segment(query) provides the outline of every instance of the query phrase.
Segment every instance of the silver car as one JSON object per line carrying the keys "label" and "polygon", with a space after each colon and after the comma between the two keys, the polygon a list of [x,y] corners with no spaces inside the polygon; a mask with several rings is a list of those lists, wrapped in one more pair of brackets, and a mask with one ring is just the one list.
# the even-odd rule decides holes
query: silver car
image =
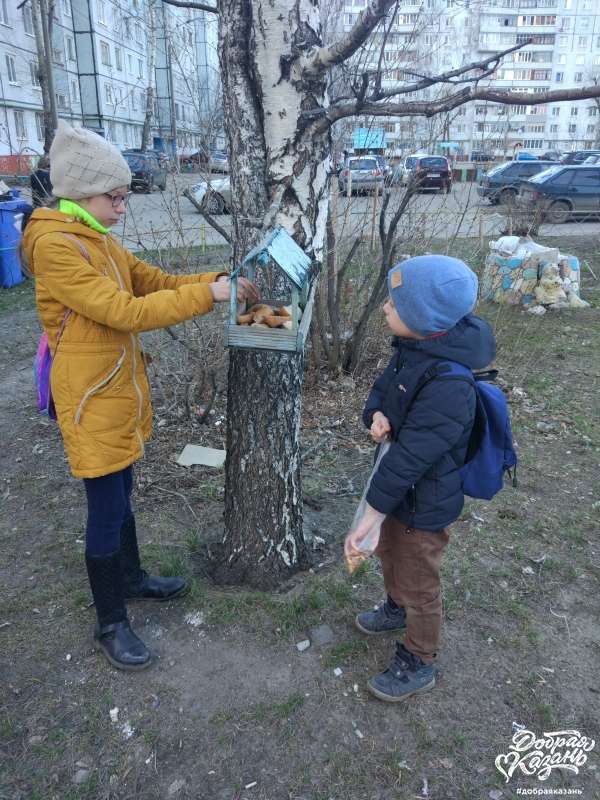
{"label": "silver car", "polygon": [[340,174],[338,183],[341,192],[347,193],[349,183],[351,192],[382,191],[384,183],[384,173],[374,155],[349,158]]}
{"label": "silver car", "polygon": [[202,181],[195,185],[191,189],[191,193],[204,210],[211,215],[217,215],[230,212],[231,204],[231,193],[230,176],[225,177],[208,181]]}

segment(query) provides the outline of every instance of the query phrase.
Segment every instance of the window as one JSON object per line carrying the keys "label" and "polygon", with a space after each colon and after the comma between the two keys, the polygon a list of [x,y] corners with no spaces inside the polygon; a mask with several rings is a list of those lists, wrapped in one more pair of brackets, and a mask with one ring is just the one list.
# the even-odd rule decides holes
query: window
{"label": "window", "polygon": [[14,117],[16,136],[18,140],[23,140],[27,139],[27,131],[24,118],[24,112],[15,110],[13,113]]}
{"label": "window", "polygon": [[583,73],[581,72],[576,72],[574,76],[574,82],[577,83],[581,83],[583,80]]}
{"label": "window", "polygon": [[571,10],[572,8],[572,0],[564,0],[564,6],[563,6],[565,10]]}
{"label": "window", "polygon": [[593,124],[588,124],[587,129],[587,133],[594,133],[596,129],[596,124],[595,124],[591,123]]}
{"label": "window", "polygon": [[577,47],[580,48],[587,48],[588,46],[589,37],[587,36],[579,36],[578,38],[578,42]]}
{"label": "window", "polygon": [[125,37],[128,40],[132,39],[131,38],[131,18],[129,17],[124,17]]}
{"label": "window", "polygon": [[143,60],[138,58],[137,62],[138,64],[138,68],[137,77],[141,79],[143,76]]}
{"label": "window", "polygon": [[5,58],[7,69],[8,79],[9,83],[13,84],[17,84],[17,76],[14,56],[6,54]]}
{"label": "window", "polygon": [[77,80],[73,79],[71,82],[71,96],[72,102],[76,103],[79,102],[79,89]]}
{"label": "window", "polygon": [[551,185],[563,186],[567,187],[570,183],[574,172],[566,170],[553,177],[550,181]]}
{"label": "window", "polygon": [[67,36],[65,42],[66,40],[66,49],[67,59],[70,61],[76,61],[74,41],[72,37]]}
{"label": "window", "polygon": [[130,95],[131,99],[131,109],[134,111],[138,110],[137,109],[137,101],[136,94],[135,90],[132,90]]}
{"label": "window", "polygon": [[565,31],[570,30],[571,26],[571,18],[563,18],[561,21],[561,30]]}
{"label": "window", "polygon": [[572,133],[576,133],[577,129],[577,125],[575,124],[569,124],[569,133],[574,134]]}
{"label": "window", "polygon": [[564,72],[557,72],[555,75],[555,82],[563,82],[564,78]]}
{"label": "window", "polygon": [[593,61],[593,62],[595,66],[599,66],[600,64],[600,55],[595,55]]}
{"label": "window", "polygon": [[31,83],[34,88],[40,88],[39,73],[38,75],[39,66],[37,61],[30,61],[30,69]]}
{"label": "window", "polygon": [[560,54],[558,58],[558,62],[556,62],[560,65],[565,65],[567,61],[567,57],[566,54]]}
{"label": "window", "polygon": [[551,124],[550,127],[550,132],[553,133],[557,133],[558,131],[558,125],[556,124]]}
{"label": "window", "polygon": [[100,43],[101,61],[102,65],[111,66],[110,54],[110,50],[109,46],[106,42],[102,41]]}
{"label": "window", "polygon": [[70,17],[72,16],[71,9],[71,0],[62,0],[62,2],[63,12],[65,16]]}
{"label": "window", "polygon": [[563,47],[567,47],[568,45],[568,40],[569,36],[562,35],[558,37],[558,46],[562,48]]}
{"label": "window", "polygon": [[138,43],[142,43],[142,30],[141,26],[139,22],[136,22],[135,27],[135,38]]}
{"label": "window", "polygon": [[37,139],[40,141],[44,141],[45,135],[45,131],[43,115],[41,112],[36,112],[35,115],[36,131]]}
{"label": "window", "polygon": [[592,117],[597,116],[598,110],[599,109],[595,106],[588,108],[588,116]]}
{"label": "window", "polygon": [[578,115],[578,108],[576,107],[572,107],[570,111],[571,116],[573,117]]}
{"label": "window", "polygon": [[552,116],[558,117],[560,115],[560,111],[561,111],[560,107],[553,107],[551,112]]}
{"label": "window", "polygon": [[576,58],[576,65],[581,66],[585,64],[585,56],[583,55],[577,55]]}
{"label": "window", "polygon": [[105,3],[101,0],[97,0],[96,5],[97,19],[100,24],[106,25],[106,12]]}
{"label": "window", "polygon": [[128,70],[130,74],[133,74],[133,58],[131,54],[128,54]]}
{"label": "window", "polygon": [[586,188],[600,188],[600,171],[587,168],[585,169],[574,171],[573,184]]}
{"label": "window", "polygon": [[110,105],[114,103],[112,86],[108,83],[105,83],[105,102]]}
{"label": "window", "polygon": [[56,93],[55,95],[57,107],[58,108],[63,110],[67,108],[67,103],[65,95],[61,93]]}
{"label": "window", "polygon": [[8,16],[7,5],[7,0],[0,0],[0,23],[9,26]]}
{"label": "window", "polygon": [[122,71],[123,67],[122,56],[122,52],[120,48],[116,47],[115,48],[115,62],[116,68],[118,71]]}
{"label": "window", "polygon": [[30,4],[28,4],[22,7],[24,29],[25,33],[29,35],[33,35],[34,31],[32,17],[32,10]]}

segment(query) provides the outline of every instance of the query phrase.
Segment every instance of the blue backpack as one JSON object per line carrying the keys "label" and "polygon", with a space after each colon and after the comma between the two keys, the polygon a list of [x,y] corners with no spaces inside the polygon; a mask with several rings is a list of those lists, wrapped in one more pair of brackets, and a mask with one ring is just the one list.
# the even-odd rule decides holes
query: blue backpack
{"label": "blue backpack", "polygon": [[514,449],[508,404],[502,390],[488,381],[494,380],[498,373],[495,369],[482,373],[474,373],[468,368],[456,362],[446,361],[437,364],[435,368],[426,374],[426,382],[434,377],[440,377],[465,380],[474,385],[476,392],[476,413],[464,463],[460,469],[463,493],[471,497],[490,500],[504,487],[504,474],[508,473],[515,488],[517,484],[516,475],[517,455]]}

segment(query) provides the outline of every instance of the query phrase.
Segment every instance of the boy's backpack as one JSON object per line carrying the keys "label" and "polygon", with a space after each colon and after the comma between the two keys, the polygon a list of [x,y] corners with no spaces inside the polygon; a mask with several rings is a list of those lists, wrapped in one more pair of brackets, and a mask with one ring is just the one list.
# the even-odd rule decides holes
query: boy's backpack
{"label": "boy's backpack", "polygon": [[514,449],[508,404],[502,390],[488,381],[498,376],[496,370],[480,373],[474,373],[464,365],[451,361],[443,361],[426,372],[418,388],[422,388],[427,382],[435,377],[439,377],[465,380],[474,385],[476,392],[476,413],[464,463],[460,469],[463,493],[474,498],[490,500],[503,488],[505,472],[512,480],[513,487],[517,485],[516,477],[517,455]]}
{"label": "boy's backpack", "polygon": [[[54,354],[50,351],[48,337],[45,331],[41,334],[33,366],[33,375],[37,393],[37,404],[39,412],[48,415],[51,419],[56,420],[56,412],[51,389],[51,372],[53,359],[57,351],[68,319],[71,313],[71,309],[67,309],[63,317],[57,336]],[[84,246],[76,237],[69,234],[62,234],[75,242],[86,260],[90,261],[89,253]]]}

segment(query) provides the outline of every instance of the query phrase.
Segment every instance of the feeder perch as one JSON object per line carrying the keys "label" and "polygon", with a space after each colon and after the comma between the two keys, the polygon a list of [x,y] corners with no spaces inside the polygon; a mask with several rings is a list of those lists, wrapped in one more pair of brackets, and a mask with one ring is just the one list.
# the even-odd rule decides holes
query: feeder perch
{"label": "feeder perch", "polygon": [[[314,285],[309,295],[308,289],[311,261],[307,255],[280,225],[266,233],[262,241],[246,255],[241,264],[231,275],[231,289],[230,312],[226,335],[226,344],[230,347],[283,351],[302,352],[310,324],[314,299]],[[246,308],[238,305],[238,277],[242,268],[249,280],[254,281],[257,270],[262,269],[269,271],[278,270],[284,274],[289,293],[287,299],[263,300],[262,303],[277,308],[283,306],[290,308],[290,319],[291,324],[289,328],[265,328],[238,324],[238,315],[243,316]]]}

